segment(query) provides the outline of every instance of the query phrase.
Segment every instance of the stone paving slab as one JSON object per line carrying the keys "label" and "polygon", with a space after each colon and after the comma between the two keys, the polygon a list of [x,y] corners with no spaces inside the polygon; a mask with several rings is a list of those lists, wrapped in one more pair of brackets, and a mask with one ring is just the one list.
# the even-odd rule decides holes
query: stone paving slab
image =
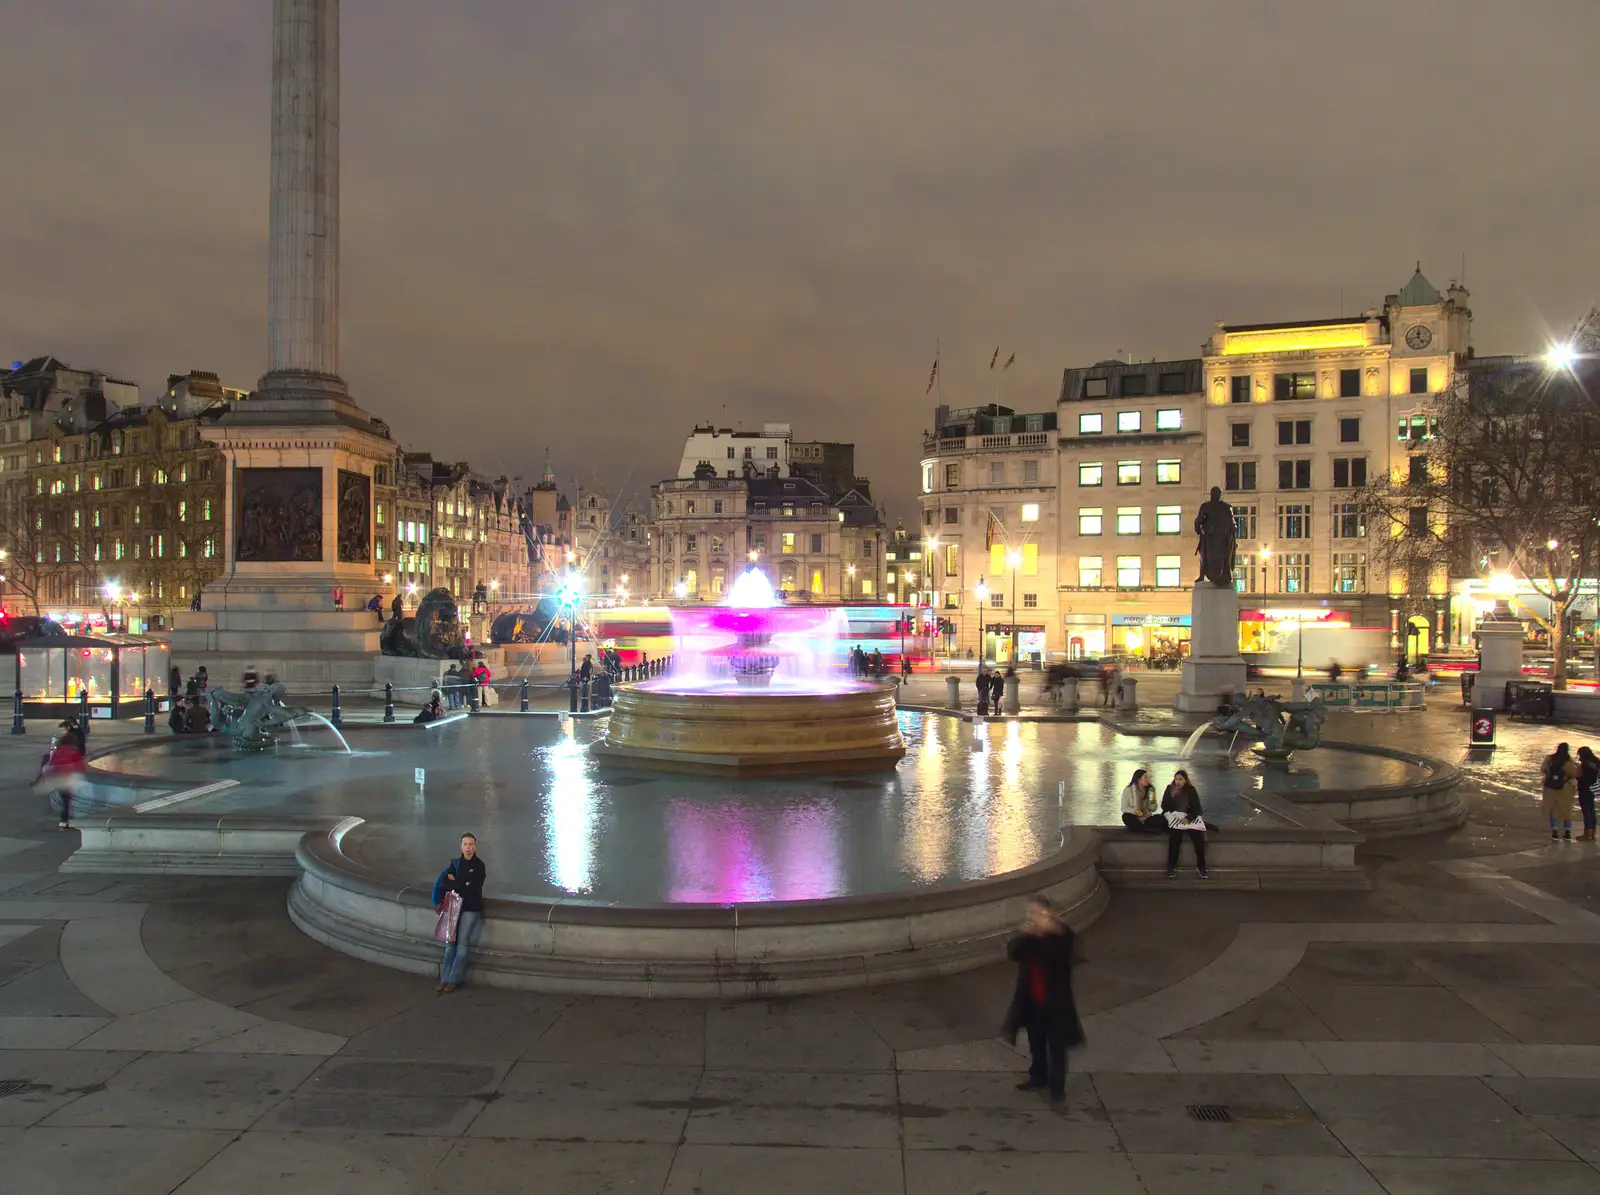
{"label": "stone paving slab", "polygon": [[63,1128],[0,1129],[0,1150],[7,1182],[20,1192],[82,1192],[97,1195],[167,1195],[234,1140],[233,1131],[169,1130],[153,1133],[143,1129]]}
{"label": "stone paving slab", "polygon": [[351,1195],[411,1195],[426,1191],[458,1189],[447,1178],[435,1187],[434,1174],[454,1143],[450,1138],[321,1132],[315,1130],[291,1134],[249,1131],[232,1141],[178,1188],[174,1195]]}
{"label": "stone paving slab", "polygon": [[[1141,1143],[1160,1144],[1162,1151],[1195,1155],[1222,1154],[1316,1156],[1340,1156],[1347,1151],[1311,1111],[1301,1093],[1285,1077],[1258,1075],[1182,1075],[1169,1077],[1134,1075],[1095,1075],[1094,1086],[1121,1142],[1137,1150]],[[1233,1123],[1209,1123],[1193,1120],[1186,1111],[1190,1105],[1223,1105],[1231,1110]]]}
{"label": "stone paving slab", "polygon": [[1511,1195],[1525,1192],[1540,1195],[1600,1195],[1600,1174],[1593,1167],[1577,1161],[1516,1161],[1495,1159],[1377,1158],[1366,1161],[1367,1169],[1389,1195]]}
{"label": "stone paving slab", "polygon": [[1270,1192],[1285,1195],[1385,1195],[1385,1190],[1360,1162],[1350,1157],[1255,1156],[1246,1154],[1194,1155],[1138,1152],[1136,1145],[1131,1161],[1147,1195],[1241,1195]]}
{"label": "stone paving slab", "polygon": [[148,1128],[153,1129],[246,1129],[303,1082],[318,1065],[320,1060],[288,1057],[242,1057],[189,1054],[148,1054],[120,1069],[104,1083],[102,1090],[89,1092],[52,1114],[44,1123],[50,1127]]}

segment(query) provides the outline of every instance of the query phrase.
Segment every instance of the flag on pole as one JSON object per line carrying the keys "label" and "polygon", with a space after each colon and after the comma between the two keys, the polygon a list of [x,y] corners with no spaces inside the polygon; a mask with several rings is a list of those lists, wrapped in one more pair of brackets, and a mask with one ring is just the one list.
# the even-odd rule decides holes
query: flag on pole
{"label": "flag on pole", "polygon": [[1003,530],[1000,526],[992,511],[990,511],[987,522],[985,538],[985,544],[986,550],[992,550],[998,533],[1003,534]]}
{"label": "flag on pole", "polygon": [[998,344],[992,356],[989,368],[994,369],[998,360],[999,348]]}
{"label": "flag on pole", "polygon": [[1007,361],[1002,368],[1002,372],[1009,369],[1014,364],[1016,357],[1015,352],[1012,352]]}
{"label": "flag on pole", "polygon": [[925,394],[931,393],[938,378],[939,362],[938,356],[936,355],[925,392]]}

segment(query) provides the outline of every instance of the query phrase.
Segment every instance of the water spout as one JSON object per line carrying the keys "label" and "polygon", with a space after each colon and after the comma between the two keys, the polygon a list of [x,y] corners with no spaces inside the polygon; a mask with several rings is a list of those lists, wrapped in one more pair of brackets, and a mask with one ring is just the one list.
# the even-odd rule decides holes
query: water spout
{"label": "water spout", "polygon": [[1187,759],[1191,757],[1194,748],[1200,737],[1212,728],[1211,724],[1207,722],[1199,726],[1192,732],[1179,752],[1179,759]]}
{"label": "water spout", "polygon": [[313,711],[305,711],[305,716],[315,719],[326,727],[338,740],[347,754],[354,754],[342,732],[325,717]]}

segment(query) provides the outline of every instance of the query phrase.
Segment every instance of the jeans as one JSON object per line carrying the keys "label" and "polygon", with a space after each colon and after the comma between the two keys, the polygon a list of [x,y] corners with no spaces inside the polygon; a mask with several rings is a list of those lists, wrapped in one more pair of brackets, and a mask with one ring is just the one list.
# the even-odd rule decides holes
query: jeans
{"label": "jeans", "polygon": [[1583,824],[1585,831],[1590,831],[1596,829],[1597,819],[1595,797],[1591,794],[1580,793],[1578,798]]}
{"label": "jeans", "polygon": [[464,981],[471,948],[482,925],[483,915],[482,911],[463,911],[459,916],[456,934],[453,940],[447,944],[440,971],[440,982],[459,984]]}
{"label": "jeans", "polygon": [[459,709],[462,704],[462,699],[459,688],[452,684],[446,685],[445,694],[449,710],[454,710]]}
{"label": "jeans", "polygon": [[1175,871],[1179,861],[1183,839],[1186,835],[1193,844],[1198,869],[1202,871],[1206,870],[1206,836],[1204,831],[1196,830],[1168,829],[1167,871]]}
{"label": "jeans", "polygon": [[1026,1030],[1030,1048],[1031,1060],[1028,1075],[1030,1083],[1047,1087],[1052,1097],[1059,1097],[1064,1094],[1067,1069],[1067,1047],[1060,1035],[1050,1033],[1044,1008],[1031,1007],[1026,1020]]}

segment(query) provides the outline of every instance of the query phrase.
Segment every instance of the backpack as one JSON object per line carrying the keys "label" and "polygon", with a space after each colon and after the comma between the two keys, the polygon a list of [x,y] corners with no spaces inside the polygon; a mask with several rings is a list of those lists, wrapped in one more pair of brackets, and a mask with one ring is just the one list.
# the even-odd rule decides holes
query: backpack
{"label": "backpack", "polygon": [[1565,761],[1557,761],[1553,759],[1548,765],[1544,781],[1544,787],[1551,790],[1564,788],[1567,782],[1567,777],[1565,771]]}
{"label": "backpack", "polygon": [[446,893],[450,891],[445,876],[453,872],[459,875],[458,864],[460,859],[456,859],[443,871],[438,876],[433,887],[431,903],[436,907],[443,901]]}

